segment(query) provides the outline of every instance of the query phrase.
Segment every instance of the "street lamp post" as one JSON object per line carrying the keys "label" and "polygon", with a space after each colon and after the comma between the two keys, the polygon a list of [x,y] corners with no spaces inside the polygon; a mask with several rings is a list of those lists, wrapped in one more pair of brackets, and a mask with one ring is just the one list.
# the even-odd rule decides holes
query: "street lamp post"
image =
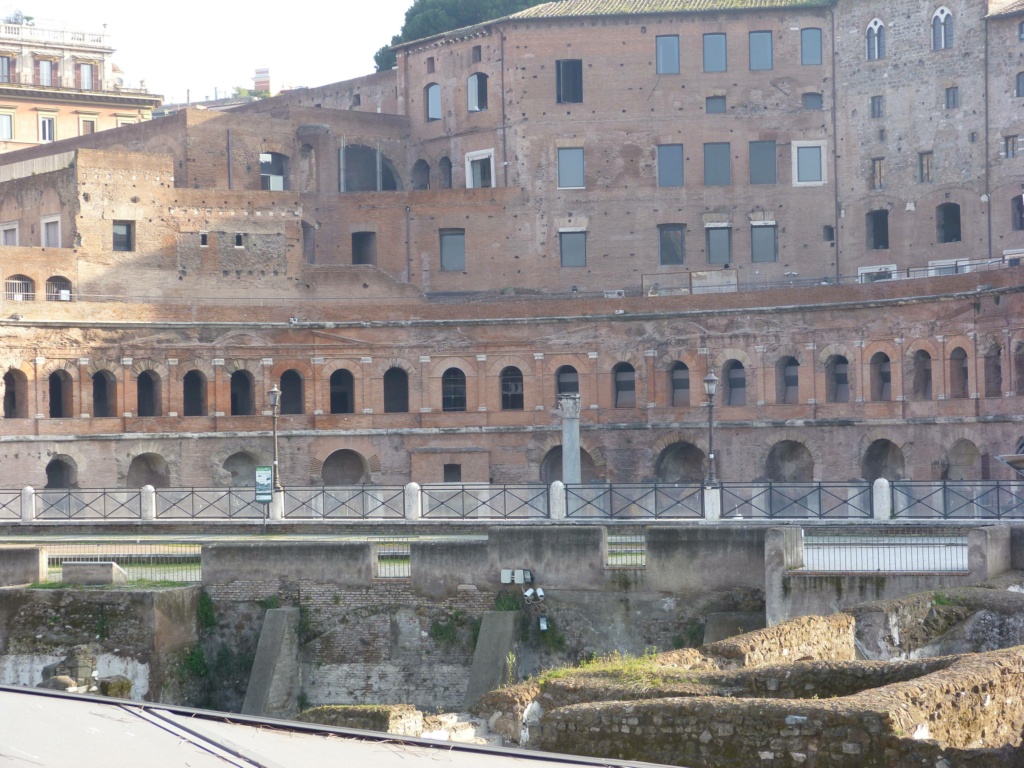
{"label": "street lamp post", "polygon": [[709,447],[708,458],[707,485],[712,486],[715,482],[715,463],[713,443],[713,402],[719,380],[712,370],[704,377],[703,382],[705,392],[708,398],[708,443]]}
{"label": "street lamp post", "polygon": [[273,463],[272,467],[273,481],[273,491],[276,493],[282,492],[283,488],[280,482],[278,444],[278,431],[277,427],[280,410],[280,398],[281,394],[276,382],[268,392],[268,398],[271,409],[273,437]]}

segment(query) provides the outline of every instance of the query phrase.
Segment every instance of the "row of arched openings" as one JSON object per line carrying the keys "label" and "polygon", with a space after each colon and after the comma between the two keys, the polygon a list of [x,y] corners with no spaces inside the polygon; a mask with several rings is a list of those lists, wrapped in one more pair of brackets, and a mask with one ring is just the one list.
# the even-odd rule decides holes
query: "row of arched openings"
{"label": "row of arched openings", "polygon": [[[6,278],[4,282],[4,298],[8,301],[34,301],[36,297],[36,285],[34,279],[21,274],[15,274]],[[70,301],[72,294],[72,284],[70,280],[62,276],[54,276],[47,279],[45,283],[45,301]]]}
{"label": "row of arched openings", "polygon": [[[932,50],[943,50],[952,48],[954,41],[954,18],[952,12],[944,6],[936,10],[932,16],[930,25],[931,45]],[[879,18],[875,18],[868,25],[865,33],[866,51],[866,60],[871,61],[887,58],[885,25]]]}

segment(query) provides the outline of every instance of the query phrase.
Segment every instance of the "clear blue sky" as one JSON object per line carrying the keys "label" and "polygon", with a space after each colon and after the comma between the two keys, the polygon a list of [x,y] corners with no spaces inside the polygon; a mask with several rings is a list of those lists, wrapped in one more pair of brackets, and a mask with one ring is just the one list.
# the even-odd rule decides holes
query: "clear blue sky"
{"label": "clear blue sky", "polygon": [[313,15],[306,4],[299,16],[288,16],[289,3],[259,1],[237,2],[183,0],[141,3],[136,0],[96,0],[90,3],[67,0],[50,0],[38,4],[0,2],[0,12],[5,17],[18,8],[26,15],[36,17],[36,26],[49,26],[48,19],[74,29],[102,32],[104,23],[112,46],[117,49],[113,59],[125,72],[126,84],[136,84],[143,79],[151,92],[162,94],[167,102],[183,102],[189,89],[193,100],[214,97],[214,88],[223,92],[236,86],[251,87],[255,68],[270,68],[273,89],[285,86],[316,86],[373,72],[373,53],[399,31],[412,0],[377,0],[367,3],[347,1],[324,3],[322,16]]}

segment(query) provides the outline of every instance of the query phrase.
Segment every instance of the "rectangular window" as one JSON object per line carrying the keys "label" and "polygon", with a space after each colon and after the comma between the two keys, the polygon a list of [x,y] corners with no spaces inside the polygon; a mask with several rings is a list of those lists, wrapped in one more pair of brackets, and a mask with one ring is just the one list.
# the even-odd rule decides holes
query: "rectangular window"
{"label": "rectangular window", "polygon": [[953,86],[945,89],[945,109],[955,109],[960,107],[959,90],[957,86]]}
{"label": "rectangular window", "polygon": [[706,98],[706,114],[724,114],[726,111],[726,96],[711,96]]}
{"label": "rectangular window", "polygon": [[749,32],[749,67],[751,71],[761,71],[773,69],[772,35],[770,31]]}
{"label": "rectangular window", "polygon": [[657,183],[659,187],[682,187],[684,183],[684,165],[683,144],[657,145]]}
{"label": "rectangular window", "polygon": [[482,48],[480,45],[472,46],[471,53],[471,63],[477,63],[481,62],[482,58]]}
{"label": "rectangular window", "polygon": [[802,105],[803,109],[811,111],[820,111],[823,107],[823,98],[821,93],[815,92],[810,92],[802,94]]}
{"label": "rectangular window", "polygon": [[46,217],[41,219],[41,245],[45,248],[58,248],[61,246],[60,229],[60,215]]}
{"label": "rectangular window", "polygon": [[558,148],[558,188],[565,188],[580,189],[585,187],[585,161],[583,148]]}
{"label": "rectangular window", "polygon": [[1004,153],[1006,158],[1012,158],[1017,156],[1018,152],[1018,135],[1004,136]]}
{"label": "rectangular window", "polygon": [[884,111],[884,97],[881,95],[875,95],[870,97],[870,114],[871,118],[879,118],[883,117]]}
{"label": "rectangular window", "polygon": [[0,225],[0,243],[4,246],[18,246],[18,223],[11,223]]}
{"label": "rectangular window", "polygon": [[15,67],[13,58],[5,56],[0,56],[0,83],[9,83],[14,82]]}
{"label": "rectangular window", "polygon": [[464,271],[466,267],[465,254],[465,229],[442,229],[440,233],[440,262],[442,271]]}
{"label": "rectangular window", "polygon": [[556,65],[557,91],[557,103],[583,103],[583,75],[582,60],[576,59],[557,60]]}
{"label": "rectangular window", "polygon": [[465,164],[466,184],[467,188],[488,188],[493,187],[493,149],[484,150],[466,153],[465,158]]}
{"label": "rectangular window", "polygon": [[483,73],[475,73],[469,76],[467,83],[468,109],[471,112],[487,111],[487,76]]}
{"label": "rectangular window", "polygon": [[656,37],[656,70],[657,74],[680,74],[679,53],[679,35],[661,35]]}
{"label": "rectangular window", "polygon": [[884,158],[872,158],[871,163],[871,176],[870,183],[871,189],[876,190],[883,189],[885,179]]}
{"label": "rectangular window", "polygon": [[202,232],[200,235],[200,247],[208,247],[209,243],[208,233]]}
{"label": "rectangular window", "polygon": [[80,135],[90,135],[96,133],[96,118],[80,118]]}
{"label": "rectangular window", "polygon": [[586,267],[586,232],[582,231],[559,232],[561,267]]}
{"label": "rectangular window", "polygon": [[244,248],[244,233],[235,233],[235,237],[234,248]]}
{"label": "rectangular window", "polygon": [[792,156],[793,168],[793,186],[809,185],[823,185],[827,182],[826,169],[823,159],[826,142],[815,142],[793,141],[792,146],[794,151]]}
{"label": "rectangular window", "polygon": [[731,260],[731,228],[727,227],[706,227],[706,244],[708,264],[728,264]]}
{"label": "rectangular window", "polygon": [[749,143],[750,184],[777,184],[776,141],[754,141]]}
{"label": "rectangular window", "polygon": [[9,113],[0,113],[0,140],[8,140],[13,139],[13,115]]}
{"label": "rectangular window", "polygon": [[443,482],[448,483],[462,483],[462,464],[448,463],[443,465]]}
{"label": "rectangular window", "polygon": [[77,87],[82,90],[93,90],[94,85],[93,81],[94,69],[92,64],[86,63],[78,64],[77,79]]}
{"label": "rectangular window", "polygon": [[54,63],[48,60],[36,60],[37,76],[37,85],[51,87],[53,86]]}
{"label": "rectangular window", "polygon": [[777,227],[773,224],[770,225],[751,226],[751,258],[753,263],[768,263],[777,261]]}
{"label": "rectangular window", "polygon": [[933,181],[933,152],[929,151],[919,153],[919,182],[924,183],[929,183]]}
{"label": "rectangular window", "polygon": [[435,72],[435,60],[433,56],[427,57],[426,62],[426,70],[428,74]]}
{"label": "rectangular window", "polygon": [[113,221],[113,250],[118,251],[127,252],[134,251],[135,242],[134,233],[134,221]]}
{"label": "rectangular window", "polygon": [[727,57],[726,34],[722,33],[703,34],[703,72],[727,72]]}
{"label": "rectangular window", "polygon": [[730,143],[704,143],[704,186],[726,186],[731,184],[731,174]]}
{"label": "rectangular window", "polygon": [[46,143],[55,141],[55,117],[41,116],[39,122],[39,131],[40,141]]}
{"label": "rectangular window", "polygon": [[659,239],[660,265],[664,266],[684,264],[685,256],[685,224],[663,224],[658,226]]}
{"label": "rectangular window", "polygon": [[806,66],[822,65],[822,32],[820,28],[806,28],[801,30],[801,65]]}

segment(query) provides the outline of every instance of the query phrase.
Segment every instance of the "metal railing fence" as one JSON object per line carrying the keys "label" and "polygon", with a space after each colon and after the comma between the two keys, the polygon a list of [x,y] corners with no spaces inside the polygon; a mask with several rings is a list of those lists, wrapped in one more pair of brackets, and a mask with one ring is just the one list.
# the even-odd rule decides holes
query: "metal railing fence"
{"label": "metal railing fence", "polygon": [[411,557],[410,546],[412,537],[379,537],[372,540],[372,553],[374,569],[373,577],[379,579],[408,579],[411,575]]}
{"label": "metal railing fence", "polygon": [[[790,566],[792,571],[864,573],[925,572],[968,573],[968,530],[954,527],[898,526],[886,526],[885,530],[847,527],[841,528],[824,527],[807,528],[802,530],[802,566]],[[787,558],[791,555],[787,548]]]}
{"label": "metal railing fence", "polygon": [[216,489],[156,489],[156,518],[161,520],[184,519],[200,519],[204,520],[225,519],[232,520],[263,519],[266,513],[264,504],[255,501],[255,489],[244,487],[232,487]]}
{"label": "metal railing fence", "polygon": [[423,486],[421,490],[421,516],[426,519],[485,519],[489,518],[506,519],[536,519],[549,517],[548,487],[544,485],[462,485],[443,484]]}
{"label": "metal railing fence", "polygon": [[21,516],[21,492],[16,490],[0,490],[0,520],[20,520]]}
{"label": "metal railing fence", "polygon": [[161,542],[92,541],[88,543],[72,543],[54,542],[45,544],[48,562],[48,581],[57,582],[62,581],[62,570],[64,562],[114,562],[127,572],[129,581],[188,583],[201,583],[201,543]]}
{"label": "metal railing fence", "polygon": [[993,519],[1024,518],[1024,483],[1018,482],[987,481],[979,482],[961,481],[925,482],[896,481],[891,484],[892,504],[892,518],[897,519],[921,518],[932,519]]}
{"label": "metal railing fence", "polygon": [[704,496],[702,485],[656,484],[617,484],[592,484],[566,485],[566,517],[578,519],[594,518],[613,519],[700,519],[704,517]]}
{"label": "metal railing fence", "polygon": [[284,492],[284,518],[290,520],[315,520],[324,521],[350,519],[405,519],[405,490],[403,486],[382,486],[360,485],[358,486],[338,487],[286,488]]}
{"label": "metal railing fence", "polygon": [[722,519],[756,518],[781,519],[872,518],[872,487],[866,483],[769,483],[725,483],[721,484],[722,496]]}
{"label": "metal railing fence", "polygon": [[36,518],[42,520],[98,519],[103,520],[139,520],[142,516],[141,490],[73,489],[62,489],[60,490],[41,490],[36,493]]}
{"label": "metal railing fence", "polygon": [[619,535],[610,533],[607,537],[607,552],[605,564],[607,568],[627,568],[640,569],[646,567],[646,536],[642,534]]}

